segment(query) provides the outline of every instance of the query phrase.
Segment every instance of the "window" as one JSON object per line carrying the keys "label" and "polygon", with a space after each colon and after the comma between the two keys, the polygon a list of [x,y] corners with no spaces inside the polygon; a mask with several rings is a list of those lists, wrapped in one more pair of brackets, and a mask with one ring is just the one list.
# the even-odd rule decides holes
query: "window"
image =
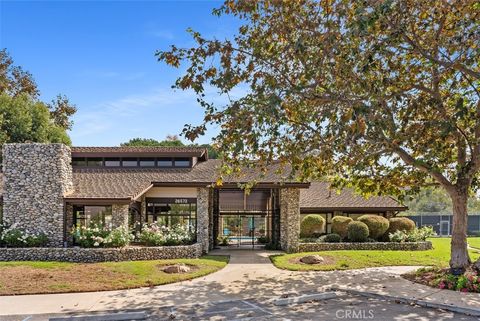
{"label": "window", "polygon": [[73,158],[72,161],[72,166],[86,166],[87,164],[86,159],[84,158]]}
{"label": "window", "polygon": [[105,165],[107,167],[121,167],[120,158],[105,158],[104,166]]}
{"label": "window", "polygon": [[163,226],[168,226],[170,227],[178,225],[188,226],[190,231],[195,232],[196,230],[196,198],[155,198],[155,199],[146,199],[147,205],[146,222],[150,223],[157,222],[158,225]]}
{"label": "window", "polygon": [[139,161],[140,167],[154,167],[155,165],[155,158],[140,158]]}
{"label": "window", "polygon": [[98,166],[103,166],[103,159],[101,158],[87,158],[87,166],[93,166],[91,167]]}
{"label": "window", "polygon": [[173,165],[173,163],[172,158],[158,158],[157,161],[157,166],[160,167],[172,167]]}
{"label": "window", "polygon": [[174,161],[174,166],[177,167],[190,167],[190,158],[175,158]]}
{"label": "window", "polygon": [[87,227],[93,224],[105,226],[110,228],[112,223],[112,206],[96,206],[86,205],[84,206],[73,206],[74,223],[75,227],[79,227],[83,226]]}
{"label": "window", "polygon": [[123,158],[122,161],[122,166],[125,167],[137,167],[138,165],[138,160],[135,158]]}

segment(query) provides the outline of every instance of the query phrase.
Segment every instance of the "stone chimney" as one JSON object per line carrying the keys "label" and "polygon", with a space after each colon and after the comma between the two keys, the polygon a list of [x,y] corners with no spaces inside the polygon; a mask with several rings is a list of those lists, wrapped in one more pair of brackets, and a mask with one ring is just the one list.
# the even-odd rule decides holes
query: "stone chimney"
{"label": "stone chimney", "polygon": [[3,177],[4,181],[3,202],[3,219],[5,223],[10,225],[16,223],[18,228],[35,233],[45,233],[49,240],[49,246],[56,247],[63,247],[64,235],[64,196],[73,190],[73,186],[70,148],[62,144],[18,143],[3,145]]}

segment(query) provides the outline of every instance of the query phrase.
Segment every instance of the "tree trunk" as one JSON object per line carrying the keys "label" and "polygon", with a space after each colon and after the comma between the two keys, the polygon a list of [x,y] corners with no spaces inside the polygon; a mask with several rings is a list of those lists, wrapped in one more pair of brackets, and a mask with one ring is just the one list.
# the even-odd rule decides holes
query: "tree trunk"
{"label": "tree trunk", "polygon": [[450,267],[453,273],[457,274],[465,272],[465,268],[469,266],[471,262],[468,252],[467,245],[467,206],[468,194],[466,190],[457,191],[454,195],[451,195],[453,206],[453,225],[451,243],[451,252]]}

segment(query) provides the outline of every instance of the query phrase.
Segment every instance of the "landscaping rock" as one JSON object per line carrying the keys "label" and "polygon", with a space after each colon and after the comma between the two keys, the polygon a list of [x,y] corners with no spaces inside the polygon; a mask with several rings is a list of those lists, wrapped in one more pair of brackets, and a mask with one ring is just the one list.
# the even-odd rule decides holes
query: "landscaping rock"
{"label": "landscaping rock", "polygon": [[300,259],[300,262],[307,264],[319,264],[324,262],[325,260],[324,258],[318,255],[307,255],[309,256],[305,256]]}
{"label": "landscaping rock", "polygon": [[186,273],[190,272],[191,268],[186,265],[182,263],[178,263],[180,264],[169,265],[171,266],[167,266],[162,270],[166,273],[172,274],[175,273]]}

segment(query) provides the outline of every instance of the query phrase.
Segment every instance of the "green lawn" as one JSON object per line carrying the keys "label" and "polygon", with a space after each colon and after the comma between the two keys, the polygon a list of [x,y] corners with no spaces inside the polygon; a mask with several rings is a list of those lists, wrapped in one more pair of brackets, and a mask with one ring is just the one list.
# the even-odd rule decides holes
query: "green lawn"
{"label": "green lawn", "polygon": [[[0,262],[0,295],[25,294],[54,293],[69,292],[100,291],[132,288],[165,284],[191,279],[215,272],[224,267],[228,262],[228,256],[204,256],[199,259],[187,259],[165,260],[112,262],[83,264],[84,263],[44,262]],[[191,271],[187,273],[169,274],[163,272],[163,267],[174,263],[184,263],[191,267]]]}
{"label": "green lawn", "polygon": [[[312,265],[303,264],[298,262],[298,258],[313,253],[300,253],[271,256],[271,260],[276,267],[283,269],[298,271],[319,270],[325,271],[332,270],[341,270],[385,266],[413,265],[426,266],[448,266],[448,262],[450,257],[450,238],[432,238],[433,249],[426,251],[369,251],[365,250],[339,251],[332,251],[312,252],[318,254],[326,259],[326,264]],[[479,257],[479,253],[470,252],[471,258],[475,259]]]}
{"label": "green lawn", "polygon": [[480,250],[480,237],[472,237],[468,238],[468,244],[472,247]]}

